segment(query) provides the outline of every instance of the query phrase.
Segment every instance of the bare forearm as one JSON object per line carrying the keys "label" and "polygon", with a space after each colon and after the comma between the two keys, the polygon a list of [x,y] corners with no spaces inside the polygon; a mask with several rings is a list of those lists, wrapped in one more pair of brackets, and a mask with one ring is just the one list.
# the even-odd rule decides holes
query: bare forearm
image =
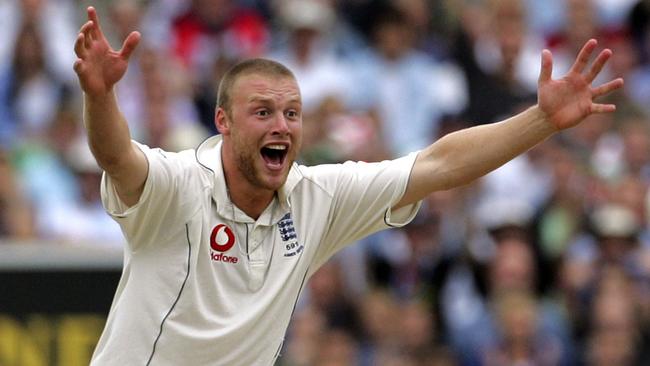
{"label": "bare forearm", "polygon": [[90,148],[98,163],[113,180],[113,182],[122,201],[130,206],[138,202],[146,178],[148,167],[143,153],[132,143],[128,125],[118,106],[114,92],[103,95],[90,95],[84,92],[84,120],[87,130]]}
{"label": "bare forearm", "polygon": [[125,158],[125,154],[131,149],[131,138],[127,123],[119,109],[115,95],[112,91],[104,95],[89,95],[84,92],[84,121],[87,131],[89,143],[91,149],[99,165],[109,173],[121,164]]}
{"label": "bare forearm", "polygon": [[424,150],[420,152],[413,167],[406,192],[398,204],[393,207],[398,208],[418,201],[435,191],[451,189],[467,184],[504,164],[548,137],[557,131],[536,106],[502,122],[470,128],[452,133],[442,138]]}
{"label": "bare forearm", "polygon": [[536,107],[532,107],[522,113],[501,122],[462,130],[448,135],[432,145],[422,153],[422,159],[430,159],[432,163],[428,164],[430,169],[435,169],[434,178],[430,180],[434,185],[432,190],[449,189],[466,184],[499,167],[532,147],[553,134],[556,130],[544,117],[543,113]]}

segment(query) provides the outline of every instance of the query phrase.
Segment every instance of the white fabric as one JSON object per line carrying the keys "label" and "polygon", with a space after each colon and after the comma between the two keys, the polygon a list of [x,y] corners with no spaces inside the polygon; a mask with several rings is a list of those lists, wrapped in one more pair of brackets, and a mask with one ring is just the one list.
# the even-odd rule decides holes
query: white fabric
{"label": "white fabric", "polygon": [[[397,160],[376,163],[351,163],[310,167],[294,165],[285,184],[275,199],[255,222],[231,203],[227,194],[221,165],[220,136],[205,141],[197,150],[170,153],[140,145],[148,158],[149,172],[140,201],[128,209],[119,201],[109,178],[105,176],[102,185],[102,199],[107,210],[121,226],[129,242],[125,250],[125,266],[104,331],[93,356],[92,365],[272,365],[277,356],[294,307],[306,279],[335,252],[357,239],[379,230],[408,223],[418,210],[419,203],[391,212],[390,207],[399,201],[405,190],[416,153]],[[235,242],[228,250],[220,252],[211,245],[211,235],[217,247]],[[234,234],[229,239],[228,230]]]}

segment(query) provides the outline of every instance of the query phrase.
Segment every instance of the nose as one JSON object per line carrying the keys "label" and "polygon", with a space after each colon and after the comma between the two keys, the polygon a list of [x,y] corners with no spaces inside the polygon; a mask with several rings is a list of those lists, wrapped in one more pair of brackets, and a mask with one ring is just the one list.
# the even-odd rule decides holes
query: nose
{"label": "nose", "polygon": [[283,136],[288,134],[289,132],[289,127],[288,122],[284,114],[282,113],[277,113],[276,116],[273,121],[272,129],[271,133],[275,135],[281,135]]}

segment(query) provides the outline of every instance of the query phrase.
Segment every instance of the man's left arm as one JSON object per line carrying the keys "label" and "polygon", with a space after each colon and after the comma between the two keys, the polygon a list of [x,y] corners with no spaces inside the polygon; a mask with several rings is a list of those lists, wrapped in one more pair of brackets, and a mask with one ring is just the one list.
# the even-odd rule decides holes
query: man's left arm
{"label": "man's left arm", "polygon": [[614,105],[594,103],[595,99],[623,86],[623,80],[619,78],[597,87],[591,85],[594,80],[612,54],[608,49],[601,51],[589,68],[589,60],[597,45],[596,40],[590,40],[584,45],[571,69],[563,78],[555,80],[551,79],[552,69],[552,55],[547,49],[543,51],[538,87],[538,104],[525,111],[501,122],[464,129],[445,136],[420,152],[414,164],[406,191],[400,202],[392,208],[396,209],[418,201],[435,191],[450,189],[467,184],[497,168],[526,151],[558,131],[575,126],[591,114],[598,113],[610,113],[616,110]]}

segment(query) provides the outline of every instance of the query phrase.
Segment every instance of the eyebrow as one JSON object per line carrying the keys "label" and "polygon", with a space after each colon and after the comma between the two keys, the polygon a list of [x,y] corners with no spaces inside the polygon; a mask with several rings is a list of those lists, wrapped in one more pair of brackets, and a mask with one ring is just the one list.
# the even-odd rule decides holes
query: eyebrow
{"label": "eyebrow", "polygon": [[[257,94],[252,94],[254,95],[249,96],[248,101],[249,103],[254,102],[269,102],[273,100],[273,98],[268,97]],[[295,95],[290,98],[288,102],[291,103],[298,103],[303,104],[299,95]]]}

